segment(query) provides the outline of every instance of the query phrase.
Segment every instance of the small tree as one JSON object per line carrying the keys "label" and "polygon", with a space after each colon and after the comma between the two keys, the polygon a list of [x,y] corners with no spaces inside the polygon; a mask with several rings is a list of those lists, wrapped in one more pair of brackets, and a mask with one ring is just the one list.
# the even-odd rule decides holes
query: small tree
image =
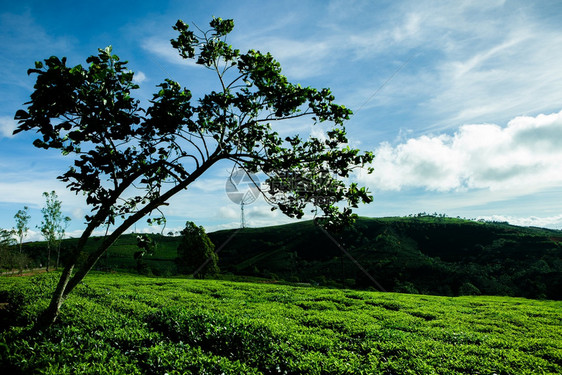
{"label": "small tree", "polygon": [[137,246],[139,250],[133,254],[133,256],[137,264],[137,273],[146,275],[152,272],[143,258],[147,255],[153,255],[157,248],[157,244],[151,236],[147,235],[137,235]]}
{"label": "small tree", "polygon": [[14,217],[16,221],[16,225],[15,232],[18,238],[19,248],[19,252],[22,253],[22,249],[23,239],[27,236],[29,221],[31,217],[28,211],[28,207],[25,205],[23,210],[18,210]]}
{"label": "small tree", "polygon": [[4,248],[6,248],[14,245],[14,241],[13,236],[14,233],[13,230],[8,230],[0,228],[0,245]]}
{"label": "small tree", "polygon": [[63,218],[61,208],[62,202],[58,200],[58,197],[55,191],[51,191],[50,193],[44,192],[43,195],[46,199],[46,203],[45,207],[41,209],[43,215],[43,219],[39,228],[43,237],[47,243],[47,253],[48,251],[46,270],[48,273],[51,260],[51,249],[57,249],[57,269],[60,255],[60,243],[66,227],[64,223],[68,223],[71,218]]}
{"label": "small tree", "polygon": [[15,263],[13,251],[11,249],[15,243],[13,236],[14,232],[12,230],[8,230],[0,228],[0,267],[8,269],[12,269]]}
{"label": "small tree", "polygon": [[[336,103],[329,89],[319,90],[290,83],[281,73],[280,65],[271,55],[252,50],[242,53],[225,42],[234,25],[233,21],[216,18],[210,22],[210,30],[197,35],[180,19],[173,28],[180,34],[170,42],[184,59],[194,59],[196,64],[209,70],[218,79],[209,86],[216,88],[192,103],[192,93],[169,78],[162,82],[145,110],[131,94],[138,86],[133,81],[133,74],[108,46],[86,60],[88,66],[67,67],[65,58],[50,57],[27,72],[38,76],[27,108],[16,113],[19,125],[14,133],[35,130],[41,136],[33,142],[36,147],[57,150],[68,156],[74,156],[73,165],[60,178],[71,190],[84,195],[92,211],[86,218],[86,227],[66,263],[48,309],[38,318],[36,328],[47,327],[55,321],[64,299],[85,276],[116,239],[140,219],[155,212],[219,162],[230,161],[254,174],[259,170],[268,176],[263,194],[286,216],[301,218],[307,205],[313,205],[328,227],[353,222],[352,209],[362,202],[368,203],[373,200],[367,190],[348,180],[353,169],[373,160],[373,154],[349,148],[343,123],[353,112]],[[307,117],[320,126],[329,124],[323,137],[281,137],[274,128],[283,122]],[[91,252],[75,273],[75,268],[88,239],[94,230],[105,225],[114,225],[113,231]],[[307,176],[308,188],[302,189],[287,181],[286,176]]]}
{"label": "small tree", "polygon": [[22,250],[23,240],[26,236],[29,229],[28,224],[29,226],[29,221],[31,217],[28,212],[28,207],[25,205],[23,210],[18,210],[14,217],[16,221],[16,227],[14,230],[18,238],[19,252],[19,260],[20,275],[23,271],[23,267],[25,262],[26,257],[24,255]]}
{"label": "small tree", "polygon": [[215,247],[202,226],[196,226],[194,222],[188,221],[185,228],[181,232],[182,237],[177,249],[177,260],[178,272],[183,274],[190,273],[196,278],[204,278],[208,275],[213,275],[219,272],[218,264],[218,257],[214,250]]}

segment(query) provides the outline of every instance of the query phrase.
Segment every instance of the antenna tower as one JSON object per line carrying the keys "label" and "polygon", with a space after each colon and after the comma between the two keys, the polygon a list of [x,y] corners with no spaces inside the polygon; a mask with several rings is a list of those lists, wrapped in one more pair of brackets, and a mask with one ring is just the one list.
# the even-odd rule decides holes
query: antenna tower
{"label": "antenna tower", "polygon": [[244,207],[245,203],[244,200],[242,200],[240,205],[241,209],[241,221],[240,228],[246,228],[246,225],[244,211]]}

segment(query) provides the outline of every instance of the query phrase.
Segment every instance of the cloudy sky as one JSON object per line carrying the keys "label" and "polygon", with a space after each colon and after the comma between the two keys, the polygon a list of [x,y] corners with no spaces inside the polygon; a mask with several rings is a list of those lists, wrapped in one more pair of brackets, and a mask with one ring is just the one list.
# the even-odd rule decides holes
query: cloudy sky
{"label": "cloudy sky", "polygon": [[[35,61],[54,55],[68,57],[69,65],[85,64],[86,57],[111,44],[115,53],[128,62],[141,87],[136,96],[145,102],[164,78],[174,79],[198,96],[212,84],[202,78],[201,69],[178,58],[168,41],[175,35],[171,27],[178,18],[205,28],[213,16],[234,19],[236,27],[228,41],[241,50],[255,49],[271,52],[281,64],[288,79],[303,86],[330,87],[339,102],[353,109],[355,114],[346,126],[352,146],[376,152],[375,174],[354,176],[374,193],[374,203],[357,210],[363,216],[401,216],[420,212],[441,213],[451,216],[505,220],[515,224],[562,228],[562,24],[558,21],[562,8],[558,1],[465,1],[445,2],[423,1],[218,1],[52,2],[23,0],[3,4],[0,16],[0,189],[0,228],[12,228],[16,211],[28,205],[32,216],[32,239],[36,238],[44,191],[56,190],[63,203],[63,212],[73,219],[69,232],[76,236],[84,226],[83,217],[87,210],[82,197],[70,193],[56,179],[72,162],[55,152],[33,149],[33,134],[11,135],[16,124],[12,116],[29,99],[35,81],[25,73]],[[239,226],[241,208],[229,200],[224,191],[231,165],[219,165],[167,207],[168,230],[179,230],[188,219],[212,230]],[[289,221],[278,213],[272,213],[262,198],[246,207],[246,220],[253,226],[276,224]],[[318,130],[305,121],[283,130],[305,136]],[[136,230],[146,230],[143,223]]]}

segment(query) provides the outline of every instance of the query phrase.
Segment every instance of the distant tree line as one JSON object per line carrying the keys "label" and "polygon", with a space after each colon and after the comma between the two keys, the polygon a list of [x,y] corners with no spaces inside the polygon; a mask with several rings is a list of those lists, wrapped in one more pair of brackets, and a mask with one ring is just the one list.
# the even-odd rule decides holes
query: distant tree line
{"label": "distant tree line", "polygon": [[[27,268],[34,267],[42,267],[44,264],[48,272],[53,263],[58,270],[61,260],[61,247],[66,231],[71,221],[70,217],[63,215],[61,210],[62,204],[55,191],[42,193],[46,201],[45,205],[41,210],[43,217],[41,224],[37,227],[45,240],[45,244],[38,246],[23,246],[24,240],[28,235],[31,216],[29,213],[29,207],[25,206],[14,215],[15,223],[15,227],[11,229],[0,229],[0,269],[13,272],[14,268],[18,270],[20,274]],[[51,259],[51,251],[56,251],[56,258],[54,262]]]}

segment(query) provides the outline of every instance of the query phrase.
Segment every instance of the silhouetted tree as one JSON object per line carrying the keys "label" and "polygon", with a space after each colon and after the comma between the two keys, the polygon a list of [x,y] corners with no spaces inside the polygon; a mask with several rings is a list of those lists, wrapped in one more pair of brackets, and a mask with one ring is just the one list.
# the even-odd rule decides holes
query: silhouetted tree
{"label": "silhouetted tree", "polygon": [[2,250],[2,257],[0,263],[1,266],[6,266],[11,260],[11,255],[9,255],[9,251],[11,246],[13,246],[14,242],[13,235],[13,231],[0,228],[0,250]]}
{"label": "silhouetted tree", "polygon": [[[211,30],[197,35],[181,20],[173,28],[180,34],[170,42],[181,56],[215,73],[218,83],[209,85],[216,88],[193,103],[191,92],[169,78],[162,83],[145,110],[131,94],[138,86],[133,81],[133,74],[108,46],[86,60],[88,66],[66,66],[66,58],[49,57],[27,72],[38,76],[27,109],[16,112],[19,125],[14,133],[33,130],[41,135],[33,143],[38,148],[55,149],[74,158],[72,166],[60,178],[71,190],[85,195],[92,212],[86,218],[86,227],[65,267],[48,308],[38,319],[36,328],[47,327],[55,321],[64,299],[83,278],[117,238],[142,218],[159,210],[171,197],[185,189],[218,162],[228,160],[250,172],[260,171],[268,176],[263,194],[287,216],[301,218],[308,203],[314,205],[327,228],[354,221],[352,209],[362,202],[368,203],[373,200],[367,190],[348,180],[351,170],[373,161],[373,154],[349,148],[343,123],[353,113],[343,106],[334,103],[334,97],[328,88],[319,90],[290,83],[281,73],[280,64],[270,55],[253,50],[243,53],[226,43],[227,36],[233,29],[234,21],[215,18],[210,23]],[[282,138],[274,128],[280,121],[308,117],[319,126],[331,123],[322,137],[303,139],[296,135]],[[74,272],[81,253],[94,230],[109,223],[114,229]],[[286,176],[307,176],[307,189],[286,182]]]}
{"label": "silhouetted tree", "polygon": [[150,273],[150,269],[144,258],[147,255],[153,255],[156,250],[157,245],[153,238],[147,235],[137,235],[137,246],[139,250],[133,254],[134,260],[135,258],[137,269],[137,273],[146,275]]}
{"label": "silhouetted tree", "polygon": [[60,245],[63,238],[70,219],[69,217],[63,217],[61,209],[62,202],[59,200],[55,191],[51,191],[50,193],[44,192],[43,195],[46,199],[46,203],[45,207],[41,209],[43,215],[43,219],[39,228],[47,243],[47,249],[48,253],[46,269],[48,273],[51,260],[51,250],[56,248],[57,252],[56,268],[58,269],[60,254]]}
{"label": "silhouetted tree", "polygon": [[194,274],[194,278],[205,278],[206,275],[213,275],[219,272],[218,263],[218,257],[215,251],[215,247],[206,233],[204,227],[195,225],[192,221],[188,221],[185,228],[181,232],[182,237],[177,249],[177,258],[178,272]]}
{"label": "silhouetted tree", "polygon": [[65,216],[58,224],[55,231],[57,243],[56,244],[57,248],[57,252],[56,269],[58,269],[60,261],[61,245],[66,233],[66,230],[70,224],[71,218],[67,216]]}

